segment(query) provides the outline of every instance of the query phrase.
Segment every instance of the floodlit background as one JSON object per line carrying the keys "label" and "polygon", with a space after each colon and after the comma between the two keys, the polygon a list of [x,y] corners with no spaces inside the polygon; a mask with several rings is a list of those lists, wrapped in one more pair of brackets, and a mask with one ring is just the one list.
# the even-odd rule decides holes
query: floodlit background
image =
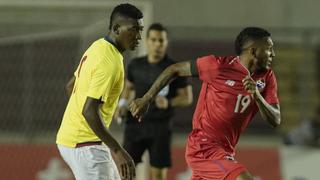
{"label": "floodlit background", "polygon": [[[319,102],[320,34],[320,1],[314,0],[168,0],[138,0],[134,1],[106,0],[0,0],[0,180],[66,180],[73,179],[71,173],[60,158],[55,145],[55,137],[68,99],[64,90],[65,85],[73,73],[85,49],[95,40],[106,35],[110,12],[115,6],[122,2],[129,2],[143,10],[145,29],[153,22],[160,22],[168,28],[170,41],[169,55],[178,61],[193,59],[207,54],[224,55],[233,54],[233,42],[237,34],[246,26],[259,26],[270,30],[274,41],[276,57],[273,65],[278,81],[283,123],[280,128],[273,129],[257,116],[239,142],[238,160],[246,165],[258,180],[320,180],[319,164],[320,160],[320,150],[316,147],[320,142],[320,129],[312,123],[308,126],[304,124],[320,117],[316,115]],[[191,176],[184,159],[184,148],[187,135],[191,128],[191,120],[196,101],[190,107],[178,110],[174,118],[173,165],[169,175],[170,180],[186,180]],[[295,135],[289,136],[301,140],[295,143],[308,145],[287,146],[283,144],[284,135],[291,132]],[[123,125],[113,124],[110,131],[122,142]],[[144,42],[137,51],[124,54],[126,61],[145,53]],[[148,179],[147,165],[140,165],[138,180]],[[200,87],[200,82],[196,79],[190,79],[196,100]],[[304,136],[312,137],[310,143]],[[297,128],[301,130],[299,135]]]}

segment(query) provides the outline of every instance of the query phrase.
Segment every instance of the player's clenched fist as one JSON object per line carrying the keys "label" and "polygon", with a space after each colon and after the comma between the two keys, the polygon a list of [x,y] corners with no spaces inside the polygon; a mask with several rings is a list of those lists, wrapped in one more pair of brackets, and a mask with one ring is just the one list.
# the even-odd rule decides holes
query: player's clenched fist
{"label": "player's clenched fist", "polygon": [[119,173],[121,177],[121,179],[126,180],[133,180],[135,176],[135,166],[134,162],[130,156],[125,150],[121,148],[119,151],[113,153],[113,156],[119,170]]}
{"label": "player's clenched fist", "polygon": [[150,102],[151,101],[144,97],[143,97],[141,98],[140,98],[133,100],[129,106],[129,109],[133,117],[137,118],[140,122],[142,116],[147,112]]}
{"label": "player's clenched fist", "polygon": [[257,91],[256,83],[250,76],[246,76],[242,81],[244,87],[246,91],[252,95],[256,95],[255,94]]}

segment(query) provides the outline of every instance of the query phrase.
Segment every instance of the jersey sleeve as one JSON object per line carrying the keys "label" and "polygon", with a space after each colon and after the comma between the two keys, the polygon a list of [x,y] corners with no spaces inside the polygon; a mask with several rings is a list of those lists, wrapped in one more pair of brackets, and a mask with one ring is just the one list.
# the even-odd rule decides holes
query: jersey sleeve
{"label": "jersey sleeve", "polygon": [[97,99],[99,99],[104,102],[106,102],[108,96],[115,80],[114,70],[113,72],[112,69],[114,68],[109,68],[109,71],[105,71],[101,66],[97,65],[93,70],[91,73],[91,78],[89,86],[89,88],[87,96],[90,97]]}
{"label": "jersey sleeve", "polygon": [[86,54],[84,55],[83,56],[80,61],[75,71],[74,70],[74,75],[75,77],[79,77],[79,68],[81,68],[83,62],[87,60],[88,56]]}
{"label": "jersey sleeve", "polygon": [[219,63],[217,59],[212,55],[208,56],[207,56],[199,58],[196,61],[196,65],[198,72],[199,79],[205,82],[211,83],[209,82],[211,82],[217,77],[218,73]]}
{"label": "jersey sleeve", "polygon": [[278,104],[279,102],[278,96],[277,93],[278,90],[277,85],[277,81],[274,73],[271,71],[267,78],[266,83],[266,88],[263,94],[263,96],[268,103],[271,104]]}

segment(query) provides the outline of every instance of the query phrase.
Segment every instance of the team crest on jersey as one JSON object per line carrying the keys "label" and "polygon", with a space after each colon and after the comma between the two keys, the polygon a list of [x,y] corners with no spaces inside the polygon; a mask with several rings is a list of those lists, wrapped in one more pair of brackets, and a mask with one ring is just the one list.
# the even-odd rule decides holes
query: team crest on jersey
{"label": "team crest on jersey", "polygon": [[256,85],[259,91],[263,90],[266,84],[264,80],[265,79],[258,79],[260,80],[256,81]]}
{"label": "team crest on jersey", "polygon": [[234,86],[235,85],[235,81],[231,80],[228,80],[224,83],[229,86]]}

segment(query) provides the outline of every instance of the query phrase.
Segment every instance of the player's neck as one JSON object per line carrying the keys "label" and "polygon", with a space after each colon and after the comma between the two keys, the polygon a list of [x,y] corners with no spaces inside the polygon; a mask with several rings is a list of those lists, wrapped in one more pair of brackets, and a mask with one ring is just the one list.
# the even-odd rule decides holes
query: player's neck
{"label": "player's neck", "polygon": [[151,64],[155,64],[160,62],[163,58],[164,57],[155,56],[148,54],[148,62]]}
{"label": "player's neck", "polygon": [[115,37],[110,33],[109,32],[105,38],[106,39],[117,48],[119,52],[123,53],[125,50],[126,49],[121,48],[121,47],[118,42],[117,43],[116,37]]}
{"label": "player's neck", "polygon": [[245,55],[240,55],[239,58],[240,58],[240,62],[250,73],[250,74],[254,72],[255,71],[253,65],[252,61]]}

